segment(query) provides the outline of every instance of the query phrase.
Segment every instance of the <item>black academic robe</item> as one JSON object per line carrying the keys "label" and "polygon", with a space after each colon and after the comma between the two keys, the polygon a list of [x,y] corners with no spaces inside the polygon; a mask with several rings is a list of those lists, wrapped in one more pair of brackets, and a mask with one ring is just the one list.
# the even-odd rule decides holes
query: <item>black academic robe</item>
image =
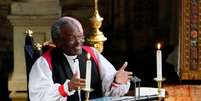
{"label": "black academic robe", "polygon": [[[71,77],[72,79],[73,73],[67,60],[62,51],[56,48],[55,48],[49,53],[51,53],[51,57],[52,61],[51,66],[52,64],[52,76],[54,83],[57,83],[64,84],[64,83],[68,78],[70,81]],[[92,57],[91,59],[92,63],[91,86],[94,90],[94,91],[90,93],[90,99],[101,97],[103,96],[102,89],[102,84],[99,73],[97,65],[95,62],[95,61]],[[84,49],[82,53],[82,54],[78,56],[79,63],[80,75],[81,78],[85,78],[86,72],[86,59],[87,61],[86,55],[87,53]],[[73,95],[67,97],[67,101],[79,101],[79,98],[77,90]],[[81,93],[81,97],[82,101],[84,101],[85,97],[85,94],[82,90]]]}

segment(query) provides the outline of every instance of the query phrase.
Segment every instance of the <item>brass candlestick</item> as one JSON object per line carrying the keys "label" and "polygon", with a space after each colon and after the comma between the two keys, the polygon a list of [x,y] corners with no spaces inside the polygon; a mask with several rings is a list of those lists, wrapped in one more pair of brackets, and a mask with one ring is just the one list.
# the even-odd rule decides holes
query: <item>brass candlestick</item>
{"label": "brass candlestick", "polygon": [[158,91],[158,95],[159,99],[161,98],[161,94],[162,82],[165,81],[165,78],[160,79],[156,78],[153,79],[157,82]]}
{"label": "brass candlestick", "polygon": [[102,31],[99,30],[99,29],[102,25],[103,18],[99,15],[98,8],[98,0],[95,0],[94,3],[95,7],[94,8],[94,13],[92,18],[90,18],[90,21],[92,25],[93,31],[93,32],[87,35],[86,38],[86,43],[90,45],[91,46],[95,47],[99,52],[102,52],[103,50],[104,45],[103,47],[104,40],[105,42],[107,39],[104,35]]}
{"label": "brass candlestick", "polygon": [[85,101],[89,101],[90,93],[91,92],[94,90],[91,88],[89,89],[85,88],[81,89],[84,91],[85,91]]}

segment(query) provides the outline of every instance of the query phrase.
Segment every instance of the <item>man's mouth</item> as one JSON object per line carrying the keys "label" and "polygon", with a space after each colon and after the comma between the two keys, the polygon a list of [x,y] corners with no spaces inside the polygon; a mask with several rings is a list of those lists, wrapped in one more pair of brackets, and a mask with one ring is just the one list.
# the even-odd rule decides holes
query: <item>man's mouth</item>
{"label": "man's mouth", "polygon": [[83,48],[80,46],[76,46],[75,49],[77,50],[81,50]]}

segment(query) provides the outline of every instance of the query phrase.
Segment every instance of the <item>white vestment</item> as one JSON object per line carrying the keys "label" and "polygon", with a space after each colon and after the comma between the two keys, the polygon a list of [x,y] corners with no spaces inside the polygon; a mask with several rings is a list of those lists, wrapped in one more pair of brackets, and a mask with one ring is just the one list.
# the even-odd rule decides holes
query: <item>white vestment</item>
{"label": "white vestment", "polygon": [[[69,96],[75,93],[73,92],[75,91],[69,91],[68,88],[68,83],[61,84],[55,83],[53,82],[52,73],[52,72],[46,59],[42,56],[40,57],[39,57],[32,67],[29,77],[29,96],[31,101],[66,101],[68,97]],[[130,85],[130,81],[127,82],[127,84],[118,85],[118,84],[113,83],[116,72],[117,72],[114,67],[106,58],[93,48],[93,52],[94,51],[96,56],[97,56],[99,68],[100,76],[100,78],[102,82],[102,92],[104,96],[122,96],[128,92]],[[79,73],[79,67],[75,67],[78,66],[79,66],[79,61],[76,61],[74,64],[72,58],[74,57],[65,55],[71,67],[71,68],[74,73],[77,72]],[[58,89],[61,85],[64,85],[64,91],[69,94],[66,96],[65,97],[61,95]],[[66,80],[66,82],[69,82],[69,80]]]}

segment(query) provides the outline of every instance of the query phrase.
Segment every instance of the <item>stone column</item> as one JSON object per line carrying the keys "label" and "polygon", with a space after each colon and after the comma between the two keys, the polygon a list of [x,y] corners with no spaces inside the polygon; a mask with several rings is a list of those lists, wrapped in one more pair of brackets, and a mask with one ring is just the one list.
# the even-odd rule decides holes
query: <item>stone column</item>
{"label": "stone column", "polygon": [[[58,0],[22,0],[18,2],[12,2],[11,7],[11,14],[8,18],[12,24],[13,26],[13,39],[14,59],[14,70],[13,75],[10,81],[9,82],[9,89],[11,92],[10,96],[13,100],[26,99],[27,95],[26,91],[27,91],[26,73],[25,60],[24,52],[24,48],[25,34],[24,36],[25,31],[29,29],[33,31],[33,36],[36,42],[38,42],[42,43],[48,40],[50,40],[50,29],[51,25],[60,15],[60,11],[61,11]],[[24,91],[24,93],[15,93],[18,91]]]}

